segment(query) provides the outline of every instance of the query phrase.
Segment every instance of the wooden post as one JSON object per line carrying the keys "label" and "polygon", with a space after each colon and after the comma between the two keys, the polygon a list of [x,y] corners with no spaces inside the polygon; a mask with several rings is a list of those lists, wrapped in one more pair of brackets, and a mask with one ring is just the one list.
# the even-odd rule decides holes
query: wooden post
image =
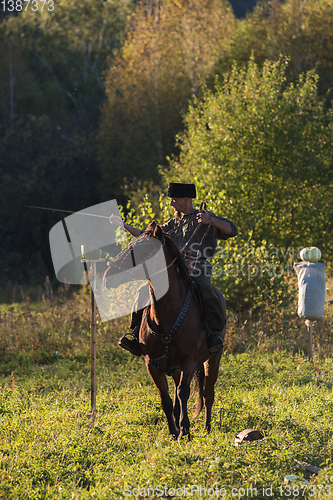
{"label": "wooden post", "polygon": [[[96,301],[94,295],[93,288],[93,284],[96,279],[96,262],[105,262],[105,258],[101,258],[97,260],[82,259],[82,262],[86,264],[86,263],[90,263],[91,267],[91,278],[90,282],[91,288],[91,409],[87,416],[90,421],[94,425],[95,420],[96,416],[96,393],[97,389],[96,376],[96,353],[97,333],[96,310]],[[87,282],[89,278],[87,275]]]}
{"label": "wooden post", "polygon": [[309,327],[309,361],[312,362],[313,358],[313,323],[311,320]]}
{"label": "wooden post", "polygon": [[[93,423],[96,416],[96,338],[97,334],[96,321],[96,303],[93,290],[93,286],[91,284],[91,408],[90,417]],[[94,284],[96,277],[96,262],[91,262],[91,280]]]}
{"label": "wooden post", "polygon": [[307,319],[305,323],[308,331],[308,356],[309,362],[312,362],[313,360],[313,329],[315,321],[308,320]]}

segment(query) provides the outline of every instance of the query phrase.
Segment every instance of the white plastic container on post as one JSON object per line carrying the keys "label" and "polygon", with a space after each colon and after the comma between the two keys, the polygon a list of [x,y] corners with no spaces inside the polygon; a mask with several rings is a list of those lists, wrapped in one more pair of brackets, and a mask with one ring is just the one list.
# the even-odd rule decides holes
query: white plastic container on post
{"label": "white plastic container on post", "polygon": [[321,257],[321,253],[319,249],[315,247],[305,248],[301,251],[300,255],[304,262],[295,263],[294,268],[298,278],[299,295],[298,296],[298,315],[306,320],[306,324],[309,331],[309,359],[312,360],[312,338],[314,322],[323,318],[324,314],[326,281],[325,274],[325,264],[317,262]]}

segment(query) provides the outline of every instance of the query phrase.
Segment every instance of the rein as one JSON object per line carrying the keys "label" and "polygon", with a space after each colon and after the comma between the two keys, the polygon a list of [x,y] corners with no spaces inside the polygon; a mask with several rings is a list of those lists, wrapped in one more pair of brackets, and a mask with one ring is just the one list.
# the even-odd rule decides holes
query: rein
{"label": "rein", "polygon": [[[196,214],[187,220],[180,224],[176,227],[165,233],[166,235],[170,235],[175,232],[180,228],[196,219]],[[200,227],[200,223],[196,228],[191,236],[184,246],[179,251],[188,257],[190,255],[185,252],[185,250],[199,229]],[[133,252],[133,246],[136,245],[142,244],[144,240],[137,240],[129,244],[133,265],[135,268],[135,262]],[[199,244],[200,247],[209,230],[211,226],[211,222],[209,222],[206,230]],[[115,267],[121,271],[127,270],[116,264],[112,260],[108,262],[108,265],[113,264],[111,265]],[[206,202],[202,202],[200,205],[199,212],[206,211]],[[117,255],[117,260],[123,256],[128,251],[128,247]],[[198,250],[193,270],[197,269],[196,268],[200,250]],[[166,269],[170,268],[176,260],[176,258],[168,265]],[[154,255],[154,250],[147,256],[146,260],[150,259],[150,256]],[[156,275],[164,271],[164,269],[150,275],[152,276]],[[130,269],[126,271],[131,272]]]}
{"label": "rein", "polygon": [[[138,264],[139,265],[143,265],[145,272],[147,280],[151,277],[155,276],[167,270],[176,262],[177,258],[176,257],[171,261],[172,262],[165,267],[167,268],[160,269],[160,270],[153,273],[148,274],[148,272],[146,268],[145,263],[148,259],[156,253],[153,251],[145,258],[147,259],[143,262]],[[141,243],[134,242],[134,244],[130,244],[128,248],[124,249],[119,255],[118,258],[127,252],[129,247],[133,266],[133,269],[137,265],[135,261],[133,250],[133,246]],[[128,269],[124,269],[120,264],[120,266],[116,264],[112,261],[109,261],[108,264],[111,267],[115,267],[119,270],[122,271],[126,271],[130,274],[132,270]],[[162,248],[165,244],[165,239],[162,245],[162,246]],[[143,239],[141,242],[142,243]]]}
{"label": "rein", "polygon": [[[197,218],[195,214],[194,216],[190,217],[188,221],[184,221],[184,222],[178,225],[173,229],[169,230],[171,231],[166,232],[167,235],[171,234],[177,230],[184,225],[188,224]],[[202,202],[200,205],[199,212],[204,211],[206,211],[206,202]]]}
{"label": "rein", "polygon": [[[180,250],[181,253],[184,253],[185,256],[189,256],[191,254],[188,254],[184,251],[200,228],[200,224],[198,224],[198,225],[187,242],[186,243]],[[191,217],[188,221],[185,221],[173,229],[166,233],[168,235],[174,232],[175,232],[181,227],[186,224],[188,224],[193,221],[196,217],[196,215]],[[199,246],[200,247],[203,241],[211,227],[211,221],[210,221],[204,234],[200,241]],[[197,264],[200,251],[200,249],[198,249],[195,262],[193,267],[193,271],[195,271]],[[206,211],[206,202],[202,202],[200,206],[199,212],[204,211]]]}
{"label": "rein", "polygon": [[[160,339],[165,345],[165,354],[159,358],[151,360],[151,364],[155,369],[159,369],[163,361],[167,360],[167,375],[172,375],[173,371],[170,362],[170,345],[173,339],[175,333],[181,324],[188,310],[196,284],[194,281],[191,281],[188,291],[181,310],[175,322],[166,335],[162,335],[157,331],[153,330],[149,324],[149,312],[150,306],[146,307],[144,313],[149,333]],[[147,237],[142,238],[144,239],[137,240],[129,245],[126,249],[124,249],[118,257],[126,257],[130,251],[133,267],[142,264],[144,268],[146,276],[148,280],[152,277],[171,268],[175,264],[177,257],[175,256],[169,264],[164,268],[149,275],[147,269],[145,262],[155,253],[155,249],[146,257],[144,262],[136,264],[133,249],[134,245],[139,245],[145,242]],[[120,270],[131,272],[131,270],[127,270],[111,261],[110,264]],[[202,242],[208,231],[211,225],[210,223],[201,241]],[[165,238],[163,238],[162,247],[166,244]],[[190,241],[197,230],[199,226],[198,226],[189,241]],[[157,301],[156,300],[153,293],[153,302]]]}

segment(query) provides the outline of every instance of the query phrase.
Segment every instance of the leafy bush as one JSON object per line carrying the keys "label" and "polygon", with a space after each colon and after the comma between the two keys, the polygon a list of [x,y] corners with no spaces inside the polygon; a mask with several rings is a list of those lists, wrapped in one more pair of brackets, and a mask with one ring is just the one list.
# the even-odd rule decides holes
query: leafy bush
{"label": "leafy bush", "polygon": [[312,72],[300,77],[298,85],[286,84],[286,60],[273,63],[267,61],[261,71],[251,58],[246,69],[235,66],[223,82],[217,82],[214,92],[207,89],[202,100],[195,100],[186,116],[186,131],[179,139],[180,153],[179,158],[170,160],[169,169],[161,171],[165,181],[195,182],[200,196],[206,196],[207,203],[216,214],[225,214],[236,223],[243,237],[247,238],[250,232],[257,246],[265,239],[272,244],[286,247],[291,245],[318,246],[326,257],[333,255],[333,248],[329,234],[333,217],[331,200],[333,143],[332,139],[333,113],[325,108],[324,100],[318,97],[317,88],[318,77]]}
{"label": "leafy bush", "polygon": [[[296,257],[294,249],[285,249],[269,246],[264,239],[258,247],[250,234],[249,239],[245,240],[238,238],[219,243],[216,253],[212,261],[213,269],[212,281],[223,293],[228,303],[228,308],[238,312],[265,313],[274,311],[278,312],[290,306],[295,294],[290,288],[290,279],[294,274],[292,268],[292,259]],[[149,197],[146,195],[139,205],[137,211],[132,207],[130,202],[126,205],[127,215],[125,216],[123,207],[119,206],[120,212],[126,223],[144,230],[155,216]],[[167,199],[161,194],[160,199],[160,213],[156,217],[160,223],[172,216]]]}
{"label": "leafy bush", "polygon": [[262,241],[260,246],[256,246],[253,240],[230,239],[223,246],[219,246],[212,262],[214,271],[213,276],[213,283],[223,292],[228,304],[228,308],[238,311],[249,311],[263,314],[269,311],[281,311],[290,305],[294,296],[290,289],[289,282],[293,271],[289,258],[279,259],[277,248],[267,248],[267,241]]}

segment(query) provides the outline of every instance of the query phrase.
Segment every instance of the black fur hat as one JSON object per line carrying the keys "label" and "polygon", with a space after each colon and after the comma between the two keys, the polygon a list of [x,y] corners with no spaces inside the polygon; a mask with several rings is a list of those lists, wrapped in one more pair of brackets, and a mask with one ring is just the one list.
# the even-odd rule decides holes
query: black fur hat
{"label": "black fur hat", "polygon": [[196,198],[196,191],[195,184],[175,183],[169,183],[168,187],[167,196],[171,198],[185,198],[183,197],[192,198]]}

